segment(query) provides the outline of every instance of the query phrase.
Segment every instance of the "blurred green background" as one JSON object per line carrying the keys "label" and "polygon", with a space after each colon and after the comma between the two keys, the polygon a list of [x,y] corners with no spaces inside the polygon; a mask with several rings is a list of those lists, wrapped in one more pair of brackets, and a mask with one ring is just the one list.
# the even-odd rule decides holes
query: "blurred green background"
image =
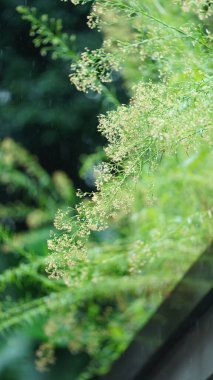
{"label": "blurred green background", "polygon": [[[92,94],[86,95],[76,91],[69,81],[70,62],[59,60],[55,61],[49,56],[42,57],[38,49],[33,46],[32,39],[29,35],[30,25],[22,20],[15,8],[19,5],[36,6],[39,14],[47,13],[52,17],[62,18],[65,31],[70,34],[78,34],[75,43],[77,51],[82,51],[86,45],[91,48],[99,46],[101,41],[101,33],[93,32],[85,25],[89,7],[75,7],[70,3],[64,3],[57,0],[33,1],[1,0],[0,5],[0,222],[11,230],[22,248],[31,250],[40,255],[45,255],[47,251],[46,243],[55,213],[59,207],[75,206],[75,188],[87,188],[91,181],[83,181],[79,175],[82,153],[87,154],[94,152],[97,146],[102,145],[102,138],[97,132],[97,115],[107,106],[99,96]],[[67,350],[57,350],[57,363],[50,372],[42,374],[35,370],[34,359],[35,351],[39,344],[39,325],[29,335],[25,329],[0,337],[0,380],[56,379],[71,380],[78,372],[87,358],[76,356],[73,360]],[[15,264],[20,260],[14,247],[5,248],[5,244],[1,244],[1,253],[8,253],[1,255],[0,271]],[[6,296],[2,292],[1,297]]]}
{"label": "blurred green background", "polygon": [[[70,60],[52,60],[50,55],[41,56],[39,49],[35,48],[29,35],[30,25],[15,11],[18,5],[36,6],[39,15],[46,13],[51,17],[61,18],[66,32],[73,37],[76,52],[82,52],[85,46],[92,49],[100,46],[102,41],[101,33],[89,29],[86,24],[89,6],[75,7],[69,2],[63,2],[59,0],[0,0],[0,226],[0,248],[1,254],[0,273],[23,262],[32,251],[34,257],[43,259],[47,254],[47,243],[56,210],[76,206],[76,189],[80,188],[87,191],[93,189],[94,181],[91,168],[104,155],[100,148],[104,143],[104,139],[97,131],[98,115],[113,107],[108,98],[91,92],[84,94],[77,91],[69,82]],[[142,202],[145,193],[144,186],[152,192],[152,182],[148,173],[136,192],[136,201],[133,217],[126,218],[118,227],[93,235],[93,239],[102,245],[118,237],[118,250],[123,248],[120,244],[119,236],[125,242],[129,235],[135,241],[144,236],[146,241],[157,241],[153,257],[159,260],[155,263],[151,256],[142,270],[149,288],[149,275],[158,273],[157,288],[166,281],[172,282],[168,274],[178,280],[191,262],[188,246],[187,256],[190,260],[184,263],[179,255],[179,248],[185,251],[185,243],[180,238],[184,233],[173,235],[167,240],[167,245],[158,243],[159,225],[163,236],[167,234],[168,216],[175,225],[182,222],[179,216],[200,205],[200,198],[211,198],[210,191],[206,183],[204,197],[201,190],[197,196],[197,188],[203,189],[203,184],[207,175],[205,171],[213,160],[206,154],[206,169],[202,167],[205,155],[201,150],[200,155],[192,157],[191,161],[184,161],[183,167],[171,158],[156,178],[156,185],[160,194],[158,207],[143,209]],[[86,354],[72,355],[65,349],[56,349],[57,360],[49,372],[40,373],[36,371],[34,362],[36,349],[44,339],[43,320],[0,336],[0,380],[57,380],[73,380],[89,360]],[[2,290],[0,285],[0,305],[3,298],[11,305],[13,299],[36,297],[47,293],[47,289],[38,281],[34,281],[26,276],[26,283],[19,283],[17,271],[16,289],[12,286]],[[124,104],[128,98],[127,90],[133,82],[138,80],[137,64],[131,54],[123,80],[117,75],[113,84],[119,99]],[[148,57],[143,74],[145,79],[159,80],[159,70],[155,59]],[[148,295],[143,312],[145,322],[156,305],[162,301],[161,294],[150,288],[150,293],[154,299],[154,303]],[[190,253],[194,260],[203,246],[196,237],[197,252],[192,240]],[[137,320],[141,322],[141,305],[140,302],[134,311]],[[180,203],[180,194],[186,194],[186,189],[190,189],[188,197]],[[184,229],[186,234],[191,229],[195,236],[196,230],[190,225]],[[201,172],[199,186],[197,186],[197,169]],[[175,258],[170,256],[170,252],[176,253]],[[91,324],[95,325],[96,321],[93,317]],[[114,333],[122,334],[118,328]],[[166,283],[166,294],[169,291]]]}
{"label": "blurred green background", "polygon": [[70,4],[56,0],[52,1],[24,1],[12,0],[6,1],[2,0],[0,4],[0,98],[0,139],[10,136],[27,148],[30,152],[38,156],[41,164],[49,173],[57,169],[64,170],[69,174],[74,181],[78,183],[79,158],[82,152],[87,153],[93,152],[96,145],[100,143],[100,136],[96,133],[97,117],[101,104],[100,97],[88,96],[76,91],[70,84],[68,76],[70,71],[70,62],[52,61],[50,56],[41,57],[39,49],[35,49],[29,34],[30,25],[22,20],[16,9],[16,5],[23,5],[36,6],[39,14],[48,13],[50,17],[62,18],[65,32],[77,34],[76,45],[76,51],[82,51],[85,46],[96,47],[100,44],[101,38],[100,34],[91,31],[86,25],[87,7],[75,7]]}

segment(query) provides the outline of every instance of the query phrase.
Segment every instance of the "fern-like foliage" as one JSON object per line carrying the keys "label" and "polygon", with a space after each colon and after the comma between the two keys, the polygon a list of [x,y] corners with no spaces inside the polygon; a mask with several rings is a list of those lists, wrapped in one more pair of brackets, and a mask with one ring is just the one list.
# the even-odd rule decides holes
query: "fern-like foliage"
{"label": "fern-like foliage", "polygon": [[[96,51],[83,53],[80,60],[74,63],[71,81],[81,90],[102,91],[101,83],[109,80],[113,73],[113,67],[120,68],[132,95],[130,103],[100,116],[98,129],[107,139],[105,150],[106,160],[93,168],[96,181],[96,191],[89,194],[78,191],[79,201],[75,209],[59,210],[54,220],[56,229],[48,243],[50,252],[46,269],[49,275],[44,294],[36,300],[18,304],[15,313],[12,305],[3,313],[1,326],[2,330],[17,323],[22,315],[22,321],[43,315],[47,318],[44,330],[47,342],[39,349],[37,365],[41,368],[53,361],[53,346],[65,345],[73,352],[87,352],[90,358],[88,367],[79,378],[85,380],[96,374],[103,374],[109,369],[112,362],[122,353],[138,330],[146,321],[212,239],[213,231],[212,217],[213,201],[211,188],[212,176],[212,75],[210,61],[212,53],[210,24],[211,4],[198,1],[189,2],[163,1],[98,0],[94,2],[88,21],[90,27],[97,27],[105,33],[104,45]],[[90,1],[72,0],[74,4],[84,4]],[[35,268],[34,273],[46,277]],[[3,280],[12,278],[9,272]],[[186,13],[192,9],[197,13]]]}
{"label": "fern-like foliage", "polygon": [[[184,148],[190,155],[204,141],[210,145],[212,140],[211,117],[209,110],[210,99],[209,84],[205,83],[197,83],[197,91],[195,84],[180,88],[170,87],[163,84],[146,86],[140,85],[137,89],[136,98],[132,101],[130,106],[124,106],[100,118],[99,130],[107,137],[109,144],[105,150],[106,154],[110,161],[102,164],[96,168],[96,185],[98,191],[92,194],[90,201],[80,203],[77,207],[77,215],[71,219],[67,213],[59,212],[55,220],[55,226],[62,231],[60,238],[56,235],[49,243],[49,248],[54,252],[50,257],[49,270],[53,264],[54,272],[58,262],[58,272],[68,269],[77,260],[84,259],[86,255],[84,248],[91,231],[99,231],[107,228],[110,222],[114,220],[121,210],[125,215],[131,208],[135,184],[142,174],[145,165],[150,165],[150,170],[154,170],[164,156],[171,154],[177,154],[179,149]],[[72,246],[72,251],[70,254],[70,246]],[[171,132],[171,124],[173,127]]]}
{"label": "fern-like foliage", "polygon": [[[11,139],[7,138],[2,141],[0,145],[0,174],[1,194],[5,193],[4,202],[0,203],[0,250],[2,255],[12,257],[16,263],[20,263],[4,270],[0,275],[1,303],[1,331],[30,320],[39,314],[47,314],[47,310],[43,301],[49,292],[58,289],[59,285],[52,282],[46,277],[45,272],[47,248],[46,241],[48,237],[52,219],[59,208],[73,207],[75,203],[75,193],[73,185],[71,181],[63,172],[56,171],[51,178],[47,172],[43,169],[35,157],[28,153],[28,151]],[[38,295],[41,294],[41,300],[31,300],[28,295],[32,289],[32,285],[37,288]],[[25,225],[25,230],[20,233],[19,225]],[[8,229],[12,229],[13,233]]]}
{"label": "fern-like foliage", "polygon": [[69,178],[62,171],[56,171],[51,178],[47,172],[41,167],[36,158],[29,154],[25,149],[10,138],[5,138],[0,145],[0,153],[1,157],[0,166],[0,182],[2,189],[6,190],[9,197],[5,199],[4,203],[0,203],[0,219],[2,223],[10,222],[11,219],[18,222],[25,222],[28,228],[33,229],[41,227],[49,224],[58,208],[68,205],[71,207],[75,204],[75,194],[73,185]]}
{"label": "fern-like foliage", "polygon": [[[205,25],[197,20],[193,14],[188,14],[182,11],[176,1],[169,2],[167,1],[150,1],[146,2],[139,0],[133,2],[116,0],[117,1],[98,1],[92,2],[92,10],[88,20],[88,25],[93,28],[97,27],[105,33],[104,47],[106,54],[110,54],[114,56],[112,62],[123,69],[124,76],[128,78],[127,85],[128,86],[141,80],[149,81],[150,79],[154,81],[164,80],[185,81],[188,77],[196,79],[202,78],[204,69],[205,75],[211,67],[208,68],[210,61],[206,60],[206,56],[205,52],[209,54],[211,49],[212,33],[210,19],[206,16],[210,17],[212,10],[211,4],[206,12],[202,5],[197,3],[197,10],[203,10],[203,15],[205,15]],[[83,68],[88,63],[82,56],[82,64],[81,75],[78,76],[78,71],[71,76],[71,80],[75,83],[77,78],[81,77],[81,82],[86,84],[88,80],[88,76]],[[94,56],[96,52],[91,52],[90,57]]]}
{"label": "fern-like foliage", "polygon": [[30,34],[33,38],[34,45],[40,49],[42,55],[45,55],[50,52],[53,59],[59,59],[57,58],[68,60],[77,59],[77,54],[73,45],[76,36],[72,35],[70,36],[61,29],[63,29],[62,20],[60,19],[51,18],[46,14],[38,16],[36,8],[31,8],[23,6],[18,6],[17,11],[21,14],[23,19],[31,23],[31,29]]}
{"label": "fern-like foliage", "polygon": [[[119,105],[119,101],[116,96],[113,88],[106,87],[105,84],[111,81],[111,75],[113,71],[117,69],[117,62],[113,59],[113,55],[101,49],[94,51],[89,51],[86,47],[84,52],[80,55],[74,43],[76,38],[74,34],[70,35],[63,31],[62,19],[49,18],[47,14],[39,16],[36,8],[24,6],[18,6],[17,10],[21,15],[24,20],[30,22],[31,26],[30,34],[33,38],[33,42],[36,48],[40,48],[41,55],[51,54],[52,59],[61,59],[72,62],[70,78],[75,85],[77,89],[86,92],[95,90],[103,94],[110,104]],[[88,79],[87,82],[79,81],[78,76],[73,73],[77,73],[81,76],[82,68],[84,71],[84,79],[87,75]],[[82,60],[86,63],[82,67]]]}

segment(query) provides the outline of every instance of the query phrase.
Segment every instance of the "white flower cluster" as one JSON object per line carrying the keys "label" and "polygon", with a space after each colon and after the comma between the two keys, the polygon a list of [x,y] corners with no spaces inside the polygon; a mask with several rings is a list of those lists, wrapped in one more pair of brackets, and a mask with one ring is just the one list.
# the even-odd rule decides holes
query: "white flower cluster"
{"label": "white flower cluster", "polygon": [[91,51],[87,50],[81,54],[81,59],[71,65],[71,69],[73,73],[69,76],[71,81],[76,87],[80,91],[86,92],[91,91],[95,91],[101,94],[103,86],[103,83],[107,83],[112,81],[112,72],[118,70],[119,66],[117,61],[115,59],[114,55],[107,53],[103,48]]}

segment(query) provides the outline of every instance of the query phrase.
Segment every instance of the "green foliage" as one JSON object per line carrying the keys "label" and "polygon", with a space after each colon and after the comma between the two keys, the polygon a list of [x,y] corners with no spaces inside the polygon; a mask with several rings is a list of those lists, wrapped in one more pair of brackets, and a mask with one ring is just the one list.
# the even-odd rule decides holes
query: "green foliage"
{"label": "green foliage", "polygon": [[[144,2],[139,0],[133,2],[116,0],[111,2],[105,1],[95,1],[87,24],[92,28],[97,27],[105,33],[104,47],[106,52],[113,53],[114,59],[123,69],[124,77],[127,77],[127,86],[132,86],[132,82],[136,83],[140,80],[150,81],[169,80],[179,81],[186,80],[189,74],[192,80],[193,75],[196,79],[202,78],[203,70],[207,73],[210,62],[205,59],[205,51],[210,49],[212,38],[210,19],[209,20],[212,10],[212,5],[205,10],[201,4],[196,10],[201,12],[205,21],[204,25],[192,14],[187,14],[173,1],[169,3],[167,0],[159,2],[155,1]],[[84,76],[82,77],[82,84],[84,81]]]}
{"label": "green foliage", "polygon": [[35,47],[39,47],[42,55],[46,55],[48,52],[52,52],[52,59],[58,59],[58,58],[67,60],[76,59],[77,53],[73,51],[71,42],[76,40],[74,35],[69,36],[67,33],[62,33],[62,28],[63,28],[61,19],[49,18],[48,14],[44,14],[40,17],[37,16],[37,12],[36,8],[30,8],[22,6],[18,6],[17,11],[21,14],[23,19],[29,21],[32,25],[30,33],[30,36],[32,36]]}
{"label": "green foliage", "polygon": [[[55,219],[55,230],[48,243],[50,252],[48,257],[46,270],[49,275],[47,279],[36,260],[3,274],[2,286],[28,275],[43,283],[42,293],[27,301],[21,297],[17,305],[3,301],[2,305],[1,330],[38,318],[44,318],[45,342],[38,352],[37,366],[43,369],[53,362],[53,347],[66,346],[73,352],[86,352],[90,358],[88,366],[78,378],[85,380],[108,371],[112,362],[125,350],[131,340],[210,242],[213,234],[212,214],[213,210],[212,184],[212,77],[210,59],[212,54],[211,33],[207,26],[211,12],[210,5],[202,2],[173,2],[114,0],[110,1],[93,1],[92,11],[87,22],[92,28],[97,25],[105,34],[103,46],[97,50],[87,50],[76,63],[71,79],[78,89],[86,91],[90,88],[99,92],[104,88],[101,83],[113,79],[113,67],[120,68],[133,95],[129,105],[120,105],[114,110],[100,116],[98,129],[107,140],[104,161],[98,164],[99,155],[93,161],[96,190],[89,194],[78,191],[79,201],[74,209],[58,210]],[[25,187],[32,193],[31,187],[18,176],[16,185]],[[114,31],[120,25],[125,25],[121,41]],[[85,4],[89,1],[72,0],[74,4]],[[196,14],[184,12],[193,9]],[[133,81],[138,84],[132,87]]]}
{"label": "green foliage", "polygon": [[[0,76],[1,80],[0,97],[0,139],[7,137],[14,139],[39,158],[42,165],[50,174],[57,169],[64,171],[79,185],[78,173],[80,162],[79,156],[83,153],[90,154],[96,146],[102,144],[102,140],[96,129],[96,116],[100,109],[105,109],[110,104],[99,97],[85,96],[70,86],[68,75],[70,71],[70,63],[69,59],[51,60],[52,51],[44,57],[40,55],[38,49],[35,49],[29,36],[30,28],[29,22],[23,21],[16,10],[17,5],[21,3],[17,0],[0,0],[0,25],[1,43]],[[86,43],[92,49],[96,48],[100,42],[100,33],[92,32],[83,24],[88,10],[82,7],[77,8],[68,3],[64,4],[57,0],[32,0],[29,2],[30,8],[36,5],[38,22],[42,14],[48,14],[50,19],[63,19],[63,30],[61,34],[65,33],[70,37],[77,33],[76,41],[69,41],[69,48],[75,49],[76,54],[80,54]],[[71,165],[74,161],[77,165]]]}
{"label": "green foliage", "polygon": [[[17,232],[14,234],[9,233],[6,228],[1,227],[0,233],[2,253],[15,256],[22,259],[19,266],[15,266],[4,271],[0,276],[0,287],[2,292],[5,291],[6,298],[2,305],[1,329],[6,329],[14,324],[18,324],[24,321],[32,320],[34,316],[47,310],[42,303],[30,301],[27,295],[31,288],[32,283],[37,284],[38,288],[44,294],[53,289],[57,289],[59,286],[54,284],[44,275],[47,250],[46,245],[46,241],[49,235],[50,224],[58,208],[63,208],[75,205],[75,194],[73,185],[69,178],[61,171],[54,172],[52,178],[47,173],[39,164],[36,159],[32,156],[23,148],[11,139],[7,138],[2,141],[0,147],[0,181],[2,189],[6,190],[8,196],[0,206],[0,218],[2,224],[11,226],[11,221],[15,222],[17,226]],[[23,294],[26,293],[26,298],[19,300],[15,308],[13,297],[17,298],[17,292],[12,289],[19,288],[23,289]],[[20,223],[25,223],[29,230],[24,232],[20,232],[18,227]],[[13,295],[11,300],[8,300],[8,293]],[[8,317],[5,322],[5,312]]]}
{"label": "green foliage", "polygon": [[[75,265],[70,272],[70,278],[65,279],[68,287],[60,281],[52,281],[37,272],[39,266],[44,266],[44,262],[38,260],[21,266],[2,275],[1,280],[2,285],[26,281],[26,275],[42,284],[43,291],[49,293],[35,300],[22,303],[15,308],[10,304],[3,315],[1,325],[4,329],[16,324],[32,321],[42,316],[48,319],[45,329],[45,334],[54,345],[68,345],[72,352],[86,351],[92,358],[88,374],[97,371],[101,373],[107,370],[110,363],[125,349],[137,330],[144,324],[169,292],[210,241],[212,237],[212,197],[210,171],[212,160],[212,152],[201,149],[199,153],[194,154],[189,158],[172,158],[163,160],[157,175],[155,170],[150,176],[150,169],[144,170],[143,176],[137,184],[134,195],[135,200],[128,217],[122,218],[113,225],[114,234],[111,232],[106,242],[98,245],[92,241],[88,246],[87,263]],[[5,323],[5,312],[8,317]]]}
{"label": "green foliage", "polygon": [[[76,37],[73,35],[70,36],[66,33],[62,32],[62,23],[61,19],[48,18],[47,13],[39,17],[38,18],[36,8],[31,8],[24,6],[20,6],[16,9],[22,16],[23,19],[29,21],[31,24],[31,28],[30,35],[32,36],[35,47],[40,48],[41,55],[45,55],[50,51],[53,59],[58,59],[58,58],[72,61],[70,79],[75,85],[78,90],[87,92],[92,91],[103,92],[109,103],[117,105],[120,103],[119,102],[115,95],[113,90],[105,87],[104,83],[111,82],[111,77],[112,71],[118,69],[116,62],[111,54],[101,49],[89,51],[87,48],[81,55],[81,59],[79,59],[79,55],[75,47],[70,46],[70,40],[74,42]],[[85,78],[85,81],[78,78]]]}
{"label": "green foliage", "polygon": [[[0,145],[0,154],[1,158],[0,165],[0,183],[10,197],[8,201],[5,199],[4,203],[0,204],[0,221],[5,222],[11,218],[19,222],[25,222],[28,228],[38,228],[49,224],[58,208],[69,206],[73,206],[75,202],[75,194],[73,184],[63,172],[59,171],[54,172],[51,178],[45,170],[40,165],[34,157],[29,154],[26,150],[11,139],[7,138],[2,141]],[[13,203],[10,198],[14,199]]]}

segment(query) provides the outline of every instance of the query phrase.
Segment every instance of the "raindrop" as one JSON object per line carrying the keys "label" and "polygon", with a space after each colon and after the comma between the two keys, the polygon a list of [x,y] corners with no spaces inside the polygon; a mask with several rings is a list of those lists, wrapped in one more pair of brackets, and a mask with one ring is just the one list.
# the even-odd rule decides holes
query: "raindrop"
{"label": "raindrop", "polygon": [[7,90],[0,90],[0,104],[3,105],[7,104],[11,99],[11,93]]}

